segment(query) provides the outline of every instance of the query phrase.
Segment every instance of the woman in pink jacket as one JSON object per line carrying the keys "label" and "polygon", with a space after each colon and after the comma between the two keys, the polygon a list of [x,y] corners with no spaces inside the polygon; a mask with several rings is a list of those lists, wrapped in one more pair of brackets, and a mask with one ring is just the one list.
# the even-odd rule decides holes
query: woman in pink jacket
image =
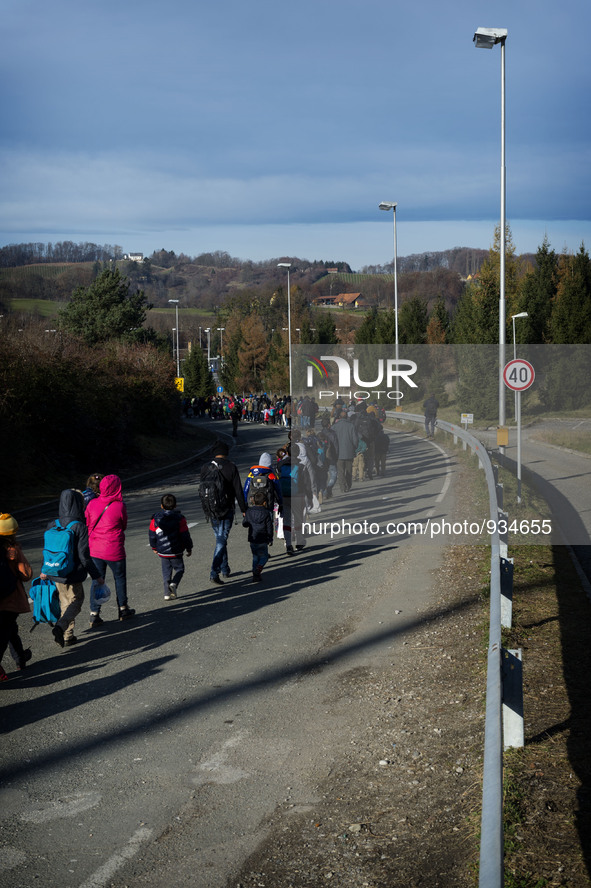
{"label": "woman in pink jacket", "polygon": [[[127,510],[122,498],[121,480],[117,475],[111,474],[101,478],[99,496],[89,502],[86,509],[86,522],[88,529],[90,554],[104,579],[106,572],[106,567],[110,567],[113,575],[119,611],[119,620],[124,620],[134,616],[135,611],[128,606],[126,576],[125,530],[127,526]],[[103,623],[100,614],[100,606],[90,613],[90,628],[99,628]]]}

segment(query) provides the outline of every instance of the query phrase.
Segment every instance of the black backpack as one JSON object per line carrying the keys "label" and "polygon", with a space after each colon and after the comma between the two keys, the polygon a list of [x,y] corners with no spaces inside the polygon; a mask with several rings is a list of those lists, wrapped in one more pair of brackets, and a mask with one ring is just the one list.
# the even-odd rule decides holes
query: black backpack
{"label": "black backpack", "polygon": [[274,508],[275,493],[272,481],[267,473],[263,473],[255,475],[251,475],[248,491],[248,499],[247,506],[255,506],[254,496],[257,491],[264,491],[265,495],[266,506],[270,510]]}
{"label": "black backpack", "polygon": [[220,520],[228,514],[232,507],[234,501],[228,495],[226,488],[226,483],[219,464],[214,460],[203,467],[200,478],[199,494],[205,516],[208,521],[212,519]]}

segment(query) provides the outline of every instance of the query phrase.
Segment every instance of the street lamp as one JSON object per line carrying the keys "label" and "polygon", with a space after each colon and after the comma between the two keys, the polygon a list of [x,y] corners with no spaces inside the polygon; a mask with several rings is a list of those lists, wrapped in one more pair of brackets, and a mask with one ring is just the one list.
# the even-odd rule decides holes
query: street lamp
{"label": "street lamp", "polygon": [[[393,210],[394,251],[394,282],[395,304],[395,356],[397,362],[398,360],[398,346],[399,342],[398,331],[398,306],[397,283],[397,247],[396,224],[396,212],[397,202],[387,202],[383,201],[379,205],[380,210],[388,211]],[[389,296],[388,298],[388,309],[389,307]]]}
{"label": "street lamp", "polygon": [[501,219],[500,242],[500,285],[499,308],[499,427],[503,428],[505,424],[505,391],[503,373],[505,362],[505,330],[506,316],[505,283],[506,237],[506,177],[505,154],[505,43],[507,36],[507,29],[491,28],[478,28],[474,34],[473,41],[477,48],[491,49],[499,42],[501,46],[501,186],[500,205]]}
{"label": "street lamp", "polygon": [[176,313],[176,354],[177,374],[177,378],[180,377],[180,364],[179,341],[179,318],[178,311],[179,299],[169,299],[168,302],[175,305]]}
{"label": "street lamp", "polygon": [[[517,504],[521,503],[521,465],[522,461],[521,448],[521,391],[515,391],[515,415],[517,427]],[[516,360],[516,344],[515,319],[520,318],[528,318],[528,312],[520,312],[512,316],[513,336],[513,342],[514,360]]]}
{"label": "street lamp", "polygon": [[289,388],[290,398],[292,395],[292,354],[291,331],[291,317],[290,294],[290,273],[291,263],[285,262],[280,262],[277,267],[282,268],[287,268],[288,288],[287,300],[288,306],[288,350],[289,372]]}
{"label": "street lamp", "polygon": [[223,331],[226,329],[223,327],[219,328],[217,328],[218,332],[220,332],[220,364],[223,364]]}
{"label": "street lamp", "polygon": [[204,331],[207,335],[207,355],[208,369],[210,369],[210,340],[211,328],[207,327]]}

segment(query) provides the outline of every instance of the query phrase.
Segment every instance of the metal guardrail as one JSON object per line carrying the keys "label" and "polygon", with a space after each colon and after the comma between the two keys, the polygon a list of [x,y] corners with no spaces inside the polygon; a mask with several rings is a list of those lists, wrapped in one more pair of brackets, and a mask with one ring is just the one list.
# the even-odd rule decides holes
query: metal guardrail
{"label": "metal guardrail", "polygon": [[[503,833],[503,690],[502,681],[503,653],[501,641],[502,614],[501,561],[501,541],[498,530],[499,508],[497,497],[497,483],[494,470],[484,445],[464,429],[437,419],[436,427],[464,441],[477,456],[484,471],[489,493],[490,515],[494,532],[490,535],[491,564],[489,638],[487,662],[486,706],[483,769],[479,888],[502,888],[504,880],[503,861],[504,838]],[[398,420],[424,424],[424,416],[399,412],[388,412],[388,417]]]}

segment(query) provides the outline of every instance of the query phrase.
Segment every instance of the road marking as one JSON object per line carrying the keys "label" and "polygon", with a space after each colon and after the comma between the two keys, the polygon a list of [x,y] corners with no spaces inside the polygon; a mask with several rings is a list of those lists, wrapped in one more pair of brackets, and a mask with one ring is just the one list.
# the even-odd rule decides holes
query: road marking
{"label": "road marking", "polygon": [[108,860],[87,880],[79,888],[102,888],[113,876],[120,867],[128,860],[135,856],[140,849],[141,844],[151,838],[153,830],[146,828],[140,828],[134,834],[123,849]]}
{"label": "road marking", "polygon": [[192,778],[192,782],[197,786],[209,783],[223,784],[231,784],[248,777],[249,773],[240,768],[225,764],[230,749],[243,743],[248,735],[248,731],[239,731],[236,735],[225,742],[219,751],[215,753],[206,761],[201,762],[197,767],[200,773]]}
{"label": "road marking", "polygon": [[45,807],[20,814],[20,819],[25,822],[30,823],[41,824],[49,822],[56,819],[75,816],[99,804],[102,798],[100,793],[96,792],[91,792],[87,793],[78,793],[68,796],[60,797],[52,801]]}

